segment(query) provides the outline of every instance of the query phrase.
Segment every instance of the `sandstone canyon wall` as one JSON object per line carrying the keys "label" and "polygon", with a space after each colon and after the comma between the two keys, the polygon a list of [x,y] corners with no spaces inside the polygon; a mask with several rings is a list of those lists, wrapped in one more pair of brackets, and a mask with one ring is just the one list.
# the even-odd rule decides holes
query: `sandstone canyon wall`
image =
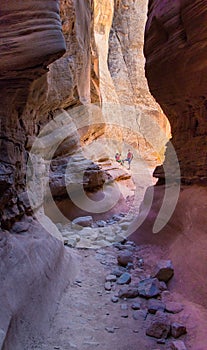
{"label": "sandstone canyon wall", "polygon": [[[136,156],[152,162],[152,166],[160,163],[170,131],[169,124],[159,106],[155,102],[148,91],[147,82],[144,75],[143,34],[147,8],[146,1],[133,3],[100,1],[95,1],[91,4],[87,3],[67,1],[60,1],[60,10],[63,26],[63,32],[66,42],[67,49],[65,55],[50,66],[50,70],[47,76],[47,96],[37,112],[41,117],[40,124],[44,125],[43,120],[49,120],[47,110],[54,117],[65,111],[71,118],[80,136],[80,144],[72,129],[69,137],[63,143],[55,154],[51,169],[51,187],[52,193],[61,205],[62,198],[67,196],[65,185],[65,172],[69,159],[71,163],[72,180],[68,182],[81,182],[78,173],[85,168],[88,173],[88,186],[84,183],[85,189],[92,191],[100,188],[107,178],[99,168],[84,158],[90,158],[96,162],[110,157],[113,162],[115,151],[125,153],[129,145],[135,148]],[[122,32],[126,22],[131,16],[133,20],[127,22],[127,27],[130,32],[120,46],[116,35],[114,39],[114,31]],[[152,132],[150,122],[153,118],[158,132]],[[137,16],[139,20],[139,31],[135,30]],[[30,109],[31,102],[29,100],[27,109]],[[34,110],[37,119],[36,106]],[[34,101],[34,107],[38,103]],[[125,56],[129,57],[128,62]],[[138,59],[138,64],[134,64]],[[133,85],[130,80],[134,80]],[[120,67],[118,72],[115,70]]]}
{"label": "sandstone canyon wall", "polygon": [[[170,135],[170,129],[169,124],[162,111],[149,92],[144,70],[143,41],[144,26],[146,19],[147,5],[147,1],[118,1],[95,1],[94,15],[95,15],[94,21],[95,39],[99,61],[100,88],[103,114],[107,125],[105,132],[105,136],[110,138],[119,140],[118,145],[118,149],[121,153],[126,151],[127,145],[133,147],[138,156],[144,159],[151,158],[162,158],[166,142]],[[160,129],[157,133],[153,131],[152,124],[152,120],[154,120],[154,125],[158,125]]]}
{"label": "sandstone canyon wall", "polygon": [[[130,100],[130,105],[142,104],[142,109],[158,121],[165,133],[169,134],[169,127],[158,106],[151,99],[144,79],[142,48],[143,38],[133,38],[133,32],[126,41],[121,35],[122,31],[130,30],[136,23],[135,19],[126,27],[123,23],[131,14],[124,13],[133,7],[136,16],[140,13],[140,23],[144,24],[146,13],[146,0],[142,4],[123,1],[110,2],[110,8],[99,2],[60,0],[60,13],[62,20],[62,33],[58,1],[3,1],[0,5],[1,54],[0,59],[0,127],[0,189],[1,193],[0,204],[1,226],[0,236],[2,285],[0,296],[1,304],[7,306],[0,318],[0,344],[3,350],[20,350],[29,348],[33,337],[44,334],[61,292],[75,273],[74,258],[66,252],[61,241],[52,236],[60,237],[57,227],[45,216],[43,207],[44,195],[44,180],[46,169],[50,167],[50,189],[54,197],[64,197],[66,192],[64,178],[68,162],[72,162],[67,180],[73,184],[83,184],[91,190],[99,188],[105,182],[105,175],[98,166],[84,156],[81,146],[106,134],[106,117],[110,117],[107,107],[110,102],[115,103],[115,120],[121,115],[116,110],[123,112],[119,106]],[[34,178],[35,187],[28,187],[37,200],[32,208],[26,192],[27,182],[26,170],[29,153],[32,153],[38,166],[37,174],[33,168],[29,176]],[[58,143],[60,125],[68,131],[62,143]],[[51,161],[48,151],[54,139],[58,142]],[[78,177],[81,168],[88,170],[84,179]],[[98,38],[104,42],[104,52],[100,51]],[[134,68],[134,62],[138,53],[140,58],[140,64]],[[121,68],[119,73],[113,65],[116,59]],[[111,92],[104,78],[105,73],[111,84]],[[158,141],[158,150],[164,147],[163,139]],[[40,141],[35,149],[32,147],[37,137]],[[120,43],[114,34],[119,28]],[[73,106],[79,108],[74,112],[70,112]],[[128,97],[124,97],[121,85]],[[108,135],[112,137],[112,132],[109,128]],[[55,120],[58,115],[60,124]],[[142,78],[138,82],[139,73]],[[122,139],[123,133],[121,129],[120,134]],[[118,44],[119,50],[115,52]]]}
{"label": "sandstone canyon wall", "polygon": [[[64,54],[66,48],[61,28],[58,5],[55,1],[8,1],[1,1],[0,8],[1,21],[0,26],[1,39],[0,72],[0,143],[1,147],[0,158],[0,187],[1,195],[0,204],[1,226],[0,234],[1,274],[1,285],[0,300],[2,310],[0,320],[0,348],[5,349],[29,349],[32,337],[44,334],[49,324],[49,320],[55,309],[55,302],[65,285],[65,276],[70,280],[73,272],[68,273],[68,267],[71,259],[64,249],[62,243],[53,237],[33,218],[29,201],[26,192],[26,181],[25,177],[27,154],[27,146],[30,134],[29,130],[35,126],[35,118],[33,119],[25,113],[25,107],[31,93],[40,101],[44,98],[46,81],[47,66]],[[38,90],[32,89],[33,82],[39,80]],[[38,122],[34,129],[32,134],[38,133]],[[51,226],[51,232],[56,230],[55,226]],[[71,268],[73,264],[71,260]]]}
{"label": "sandstone canyon wall", "polygon": [[[207,29],[206,24],[207,12],[205,2],[199,1],[165,1],[153,0],[149,1],[148,16],[145,32],[145,45],[144,50],[146,58],[146,74],[151,92],[169,119],[172,131],[172,143],[177,154],[178,160],[177,164],[171,162],[170,152],[168,147],[164,165],[168,173],[174,174],[175,168],[179,163],[181,174],[181,180],[175,176],[171,188],[176,188],[176,182],[181,181],[181,190],[175,211],[170,220],[166,220],[164,228],[158,234],[153,234],[153,226],[161,208],[166,188],[163,184],[165,176],[162,166],[156,169],[155,174],[160,180],[159,185],[154,187],[154,196],[152,205],[144,222],[132,236],[137,242],[152,242],[159,245],[163,245],[167,255],[173,259],[177,269],[177,275],[172,286],[178,290],[190,299],[206,306],[206,285],[204,281],[206,273],[206,250],[207,244],[206,229],[206,205],[207,191],[206,187],[207,171],[207,136],[206,105],[206,79]],[[146,194],[141,211],[141,215],[146,212],[149,200],[150,188]],[[170,205],[171,197],[165,203],[166,207]]]}
{"label": "sandstone canyon wall", "polygon": [[207,12],[204,3],[199,1],[162,1],[162,5],[159,1],[151,1],[149,5],[148,21],[146,26],[145,43],[145,54],[147,59],[146,66],[146,73],[149,83],[151,92],[166,113],[171,124],[173,139],[172,141],[177,153],[181,170],[182,180],[189,182],[195,182],[206,181],[207,171],[207,155],[206,151],[207,137],[206,108],[206,29],[205,23]]}

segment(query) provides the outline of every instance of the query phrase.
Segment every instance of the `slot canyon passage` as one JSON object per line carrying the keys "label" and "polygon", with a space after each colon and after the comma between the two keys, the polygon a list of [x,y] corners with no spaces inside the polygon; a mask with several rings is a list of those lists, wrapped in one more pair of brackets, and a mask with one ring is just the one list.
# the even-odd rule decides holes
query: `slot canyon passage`
{"label": "slot canyon passage", "polygon": [[[0,345],[2,350],[73,350],[111,349],[124,350],[169,350],[207,350],[207,296],[206,292],[207,256],[206,218],[207,198],[207,9],[205,1],[195,0],[55,0],[1,0],[0,5],[0,216],[0,282]],[[122,163],[115,160],[115,153],[121,154]],[[129,150],[133,157],[131,163],[126,160]]]}

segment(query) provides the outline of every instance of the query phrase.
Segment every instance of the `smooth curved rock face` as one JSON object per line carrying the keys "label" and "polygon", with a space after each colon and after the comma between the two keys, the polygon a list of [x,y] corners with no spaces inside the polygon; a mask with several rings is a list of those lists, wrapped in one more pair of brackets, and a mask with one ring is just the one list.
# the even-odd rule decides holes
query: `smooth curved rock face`
{"label": "smooth curved rock face", "polygon": [[186,181],[194,181],[207,180],[207,125],[206,121],[207,105],[207,95],[206,91],[207,79],[207,29],[206,25],[207,17],[207,10],[205,2],[197,0],[184,1],[152,0],[149,4],[148,20],[146,25],[145,38],[146,74],[151,92],[166,114],[171,124],[173,137],[172,141],[177,153],[180,164],[182,178]]}
{"label": "smooth curved rock face", "polygon": [[[0,8],[0,105],[0,245],[1,266],[0,271],[1,281],[0,302],[2,309],[0,320],[0,349],[30,349],[32,340],[44,334],[51,317],[56,308],[56,302],[73,273],[72,271],[68,274],[68,267],[71,261],[61,241],[51,236],[53,231],[58,233],[51,221],[47,220],[47,231],[33,218],[26,191],[26,164],[28,157],[29,138],[38,133],[37,112],[45,99],[47,90],[46,78],[47,66],[62,55],[65,51],[65,44],[61,29],[61,24],[58,9],[58,1],[29,1],[0,1]],[[29,98],[29,92],[37,103],[33,105],[33,112],[32,117],[25,108]],[[11,232],[5,231],[6,227]],[[42,117],[42,123],[46,120]]]}
{"label": "smooth curved rock face", "polygon": [[[0,6],[0,34],[1,38],[0,47],[1,51],[0,64],[0,123],[1,127],[0,134],[0,182],[1,196],[0,203],[1,225],[5,227],[10,228],[15,220],[22,217],[25,212],[29,212],[29,205],[25,190],[25,171],[27,156],[25,145],[27,141],[26,135],[30,126],[35,134],[35,115],[32,119],[27,113],[23,113],[33,81],[47,72],[47,65],[61,56],[65,51],[65,44],[61,29],[58,1],[30,1],[1,1]],[[33,96],[38,95],[37,99],[42,100],[42,96],[45,96],[45,86],[43,79],[42,84],[38,86],[38,89],[32,91]]]}
{"label": "smooth curved rock face", "polygon": [[182,186],[178,202],[175,210],[172,216],[165,226],[160,232],[153,234],[153,226],[163,203],[164,194],[166,190],[165,185],[154,186],[154,197],[149,209],[150,197],[152,188],[148,188],[145,194],[144,200],[140,209],[140,215],[146,217],[142,224],[129,238],[134,241],[138,244],[149,244],[161,247],[162,251],[162,258],[172,260],[174,268],[175,274],[170,282],[170,289],[180,293],[190,300],[207,308],[206,288],[205,277],[207,273],[206,256],[207,239],[206,230],[207,221],[206,212],[206,206],[207,190],[206,186],[199,186],[196,184],[192,186]]}
{"label": "smooth curved rock face", "polygon": [[[75,278],[76,270],[74,260],[65,249],[61,242],[55,239],[42,228],[41,228],[37,222],[30,220],[27,224],[27,233],[23,234],[12,234],[0,230],[1,285],[0,298],[1,305],[0,326],[0,348],[7,350],[16,349],[14,350],[31,349],[33,342],[39,342],[41,349],[41,343],[48,331],[51,319],[57,307],[57,303],[67,282],[71,281]],[[22,224],[26,227],[25,222],[22,222]]]}
{"label": "smooth curved rock face", "polygon": [[[20,76],[24,75],[27,79],[28,75],[27,69],[36,68],[40,66],[46,67],[50,63],[61,56],[65,50],[65,44],[61,30],[61,24],[59,14],[59,10],[58,1],[43,1],[39,0],[17,1],[12,1],[2,0],[0,6],[0,33],[1,41],[0,48],[1,52],[0,63],[0,76],[6,76],[4,78]],[[27,74],[23,74],[22,70]]]}

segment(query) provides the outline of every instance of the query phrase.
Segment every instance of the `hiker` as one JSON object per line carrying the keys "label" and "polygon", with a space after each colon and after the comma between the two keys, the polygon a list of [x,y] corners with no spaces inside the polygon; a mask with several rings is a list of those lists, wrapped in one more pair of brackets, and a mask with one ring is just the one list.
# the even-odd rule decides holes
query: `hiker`
{"label": "hiker", "polygon": [[130,170],[130,165],[133,158],[133,154],[130,149],[128,149],[127,158],[124,160],[128,162],[128,170]]}
{"label": "hiker", "polygon": [[123,165],[123,160],[121,158],[121,154],[117,152],[115,155],[115,160],[122,165]]}

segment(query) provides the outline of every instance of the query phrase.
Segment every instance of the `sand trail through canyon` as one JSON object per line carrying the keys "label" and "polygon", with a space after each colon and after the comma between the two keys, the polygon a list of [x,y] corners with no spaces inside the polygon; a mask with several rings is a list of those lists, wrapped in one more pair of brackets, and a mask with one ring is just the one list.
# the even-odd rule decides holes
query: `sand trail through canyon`
{"label": "sand trail through canyon", "polygon": [[[65,291],[61,299],[57,304],[57,311],[51,323],[50,331],[44,341],[29,347],[32,349],[45,350],[71,350],[75,349],[82,350],[90,350],[94,349],[105,350],[109,350],[113,349],[120,350],[166,350],[171,349],[172,338],[167,339],[165,344],[157,344],[157,339],[152,337],[146,336],[146,330],[154,316],[147,312],[149,301],[141,297],[123,299],[119,298],[117,302],[112,302],[112,298],[117,295],[121,287],[115,283],[110,291],[105,290],[105,279],[113,270],[117,268],[117,258],[118,250],[114,246],[98,249],[74,249],[73,252],[78,256],[79,264],[79,271],[74,279]],[[207,314],[205,309],[195,303],[189,302],[184,297],[177,293],[169,291],[161,298],[175,302],[182,303],[184,310],[178,314],[170,316],[172,321],[184,322],[187,327],[187,334],[181,337],[189,350],[205,350],[207,341],[205,332],[206,326],[206,318]],[[144,267],[131,272],[132,276],[132,284],[141,277],[148,276],[152,268],[156,262],[163,254],[163,248],[148,245],[143,245],[134,249],[134,255],[136,258],[142,257],[144,262]],[[140,310],[136,311],[132,308],[133,303],[140,304]]]}

